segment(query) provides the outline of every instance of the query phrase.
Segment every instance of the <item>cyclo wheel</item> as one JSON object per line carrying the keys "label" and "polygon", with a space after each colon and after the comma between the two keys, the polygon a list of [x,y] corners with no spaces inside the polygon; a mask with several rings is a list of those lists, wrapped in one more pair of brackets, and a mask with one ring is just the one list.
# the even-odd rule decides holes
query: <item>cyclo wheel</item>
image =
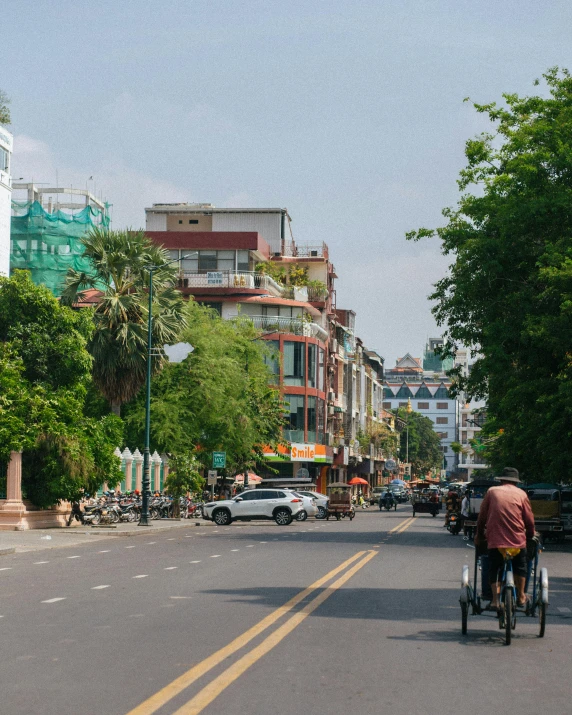
{"label": "cyclo wheel", "polygon": [[544,637],[545,633],[546,617],[546,603],[540,602],[537,607],[538,608],[539,628],[539,636],[540,638]]}
{"label": "cyclo wheel", "polygon": [[511,645],[513,614],[513,595],[512,588],[509,587],[505,589],[504,606],[504,616],[505,638],[506,645]]}
{"label": "cyclo wheel", "polygon": [[464,602],[461,602],[462,627],[462,634],[465,635],[467,634],[468,612],[468,604]]}

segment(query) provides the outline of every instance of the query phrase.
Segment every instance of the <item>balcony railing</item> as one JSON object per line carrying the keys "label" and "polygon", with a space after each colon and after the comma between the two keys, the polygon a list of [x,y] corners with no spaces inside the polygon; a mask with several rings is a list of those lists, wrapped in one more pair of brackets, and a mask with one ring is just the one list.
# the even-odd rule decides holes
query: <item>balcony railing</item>
{"label": "balcony railing", "polygon": [[277,297],[282,297],[285,287],[266,274],[243,271],[232,271],[228,270],[212,271],[199,270],[201,271],[183,271],[180,275],[180,287],[189,288],[231,288],[239,290],[243,288],[265,290]]}
{"label": "balcony railing", "polygon": [[260,330],[266,332],[288,333],[301,336],[310,337],[315,337],[323,342],[327,341],[328,335],[327,331],[317,324],[308,322],[301,318],[287,317],[263,316],[244,316],[252,321],[255,327]]}
{"label": "balcony railing", "polygon": [[294,242],[287,242],[284,247],[284,255],[289,257],[308,258],[316,258],[316,257],[329,259],[328,245],[324,243],[312,245],[299,245]]}

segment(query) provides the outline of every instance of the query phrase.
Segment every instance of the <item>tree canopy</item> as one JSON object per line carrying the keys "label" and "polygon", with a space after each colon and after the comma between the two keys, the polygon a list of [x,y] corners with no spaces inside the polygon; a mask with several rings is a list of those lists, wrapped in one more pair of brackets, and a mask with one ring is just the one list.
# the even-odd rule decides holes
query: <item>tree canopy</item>
{"label": "tree canopy", "polygon": [[[94,329],[87,347],[94,359],[93,380],[109,403],[118,416],[121,405],[134,397],[145,383],[147,363],[149,267],[153,267],[153,305],[152,334],[154,347],[159,347],[174,342],[185,323],[182,297],[174,288],[178,268],[170,260],[169,254],[151,241],[140,231],[111,231],[106,228],[95,228],[82,240],[85,255],[90,261],[92,269],[89,275],[70,268],[66,277],[66,287],[62,295],[62,304],[70,306],[83,296],[86,289],[95,288],[104,292],[93,313]],[[153,374],[161,369],[166,360],[158,353],[154,354],[152,360]]]}
{"label": "tree canopy", "polygon": [[568,71],[552,68],[543,75],[547,90],[544,96],[521,97],[516,94],[504,94],[504,104],[473,104],[476,111],[488,117],[494,129],[466,142],[466,163],[458,182],[462,194],[456,207],[442,211],[448,223],[436,230],[421,229],[408,235],[411,240],[438,235],[444,253],[453,258],[449,273],[436,284],[432,299],[437,301],[433,311],[439,324],[446,327],[447,349],[451,354],[460,345],[469,346],[476,360],[469,376],[456,375],[457,388],[471,396],[487,398],[487,419],[483,432],[488,447],[486,455],[496,469],[508,464],[517,467],[525,477],[556,482],[569,479],[572,460],[572,79]]}
{"label": "tree canopy", "polygon": [[16,271],[11,278],[0,277],[0,459],[6,462],[11,451],[23,451],[23,489],[26,497],[39,507],[50,506],[64,499],[75,499],[83,490],[94,492],[106,479],[113,483],[120,479],[119,461],[113,454],[115,447],[121,443],[122,429],[120,421],[111,415],[99,419],[91,416],[86,409],[86,397],[91,379],[91,359],[86,347],[92,329],[90,316],[85,313],[77,314],[61,305],[47,288],[34,285],[27,272]]}
{"label": "tree canopy", "polygon": [[425,475],[436,469],[440,469],[443,461],[443,455],[440,448],[440,439],[433,428],[433,422],[428,418],[417,412],[408,413],[405,407],[393,411],[409,427],[402,430],[400,434],[399,455],[400,460],[405,462],[408,456],[411,466],[412,475]]}
{"label": "tree canopy", "polygon": [[[194,350],[181,364],[170,364],[153,379],[151,406],[151,449],[181,455],[193,450],[203,467],[210,467],[212,451],[225,451],[227,455],[227,472],[232,474],[254,466],[262,457],[262,446],[275,446],[280,438],[280,429],[284,421],[284,409],[278,388],[272,384],[272,374],[266,363],[271,362],[270,348],[258,338],[258,333],[249,320],[224,321],[212,310],[191,300],[184,306],[188,325],[180,338],[194,346]],[[132,444],[142,444],[146,395],[141,393],[133,402],[125,406],[125,418],[128,441]]]}
{"label": "tree canopy", "polygon": [[9,105],[10,104],[10,100],[8,96],[4,91],[0,89],[0,124],[5,124],[9,125],[11,122],[11,117]]}

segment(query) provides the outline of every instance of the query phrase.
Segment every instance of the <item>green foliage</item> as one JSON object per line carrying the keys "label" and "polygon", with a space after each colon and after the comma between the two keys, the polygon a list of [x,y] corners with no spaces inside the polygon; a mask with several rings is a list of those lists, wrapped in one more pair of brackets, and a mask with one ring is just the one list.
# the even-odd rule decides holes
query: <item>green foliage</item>
{"label": "green foliage", "polygon": [[188,452],[178,455],[174,455],[169,458],[169,473],[165,484],[165,488],[167,492],[177,499],[189,492],[202,492],[205,485],[205,480],[201,475],[199,471],[202,467],[193,453]]}
{"label": "green foliage", "polygon": [[[151,407],[151,450],[184,454],[194,449],[203,468],[210,468],[212,451],[227,451],[227,473],[231,475],[253,466],[262,460],[263,445],[275,446],[280,438],[280,430],[284,420],[283,404],[276,386],[271,385],[272,376],[266,362],[271,357],[269,347],[259,340],[257,332],[249,320],[224,321],[213,311],[190,300],[185,307],[188,326],[180,337],[194,346],[194,351],[181,364],[170,364],[153,380]],[[134,402],[125,406],[125,418],[129,444],[142,443],[145,406],[144,395],[140,394]]]}
{"label": "green foliage", "polygon": [[47,288],[34,285],[27,272],[16,271],[12,279],[0,278],[0,460],[7,460],[10,452],[23,450],[23,488],[25,495],[40,507],[50,506],[64,499],[74,499],[84,490],[92,492],[106,480],[113,483],[121,478],[119,461],[112,453],[122,439],[122,425],[119,419],[110,415],[101,419],[87,416],[84,410],[86,397],[90,384],[91,359],[85,347],[91,327],[87,317],[62,307]]}
{"label": "green foliage", "polygon": [[[110,403],[114,412],[119,415],[121,404],[132,399],[145,383],[147,363],[149,266],[158,267],[153,273],[153,309],[152,336],[155,347],[174,342],[185,325],[182,296],[174,288],[177,272],[176,264],[170,264],[169,254],[149,240],[143,232],[123,231],[110,231],[104,228],[94,228],[82,241],[85,257],[89,259],[92,269],[88,275],[69,268],[62,300],[63,305],[73,305],[87,288],[97,288],[104,292],[93,314],[94,330],[87,347],[94,359],[93,378],[100,391]],[[155,375],[163,366],[166,360],[159,355],[153,355],[152,370]]]}
{"label": "green foliage", "polygon": [[276,281],[285,285],[298,286],[306,286],[310,283],[317,283],[324,285],[321,281],[308,281],[308,267],[295,263],[291,263],[285,264],[272,261],[267,261],[256,264],[255,269],[256,272],[268,275]]}
{"label": "green foliage", "polygon": [[8,96],[4,91],[0,89],[0,124],[5,124],[9,125],[11,122],[11,117],[9,105],[10,104],[10,100]]}
{"label": "green foliage", "polygon": [[440,237],[444,253],[454,258],[448,275],[437,283],[432,298],[438,302],[433,310],[439,324],[447,327],[449,353],[461,344],[470,347],[477,360],[469,377],[456,376],[458,387],[466,390],[469,395],[488,398],[487,419],[481,436],[488,445],[484,455],[497,470],[508,464],[517,467],[525,477],[555,482],[569,479],[572,460],[572,198],[572,78],[568,71],[553,68],[544,75],[549,95],[525,97],[505,93],[503,106],[473,104],[477,112],[488,116],[495,130],[466,142],[467,164],[458,181],[462,194],[457,207],[443,211],[447,224],[433,232],[424,228],[407,236],[413,240],[433,235]]}
{"label": "green foliage", "polygon": [[412,474],[417,475],[426,474],[434,469],[440,469],[443,461],[443,455],[440,449],[440,439],[434,430],[432,420],[416,412],[407,413],[406,407],[393,411],[404,423],[408,424],[408,428],[403,429],[400,435],[399,459],[406,462],[407,452],[407,430],[409,434],[408,446],[409,460],[412,466]]}

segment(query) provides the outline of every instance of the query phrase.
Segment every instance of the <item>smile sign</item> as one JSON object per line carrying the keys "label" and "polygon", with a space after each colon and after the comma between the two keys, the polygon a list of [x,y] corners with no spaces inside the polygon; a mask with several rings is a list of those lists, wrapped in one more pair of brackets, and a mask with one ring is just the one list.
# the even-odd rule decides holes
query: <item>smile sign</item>
{"label": "smile sign", "polygon": [[316,455],[315,444],[300,444],[292,443],[291,448],[291,461],[314,461]]}

